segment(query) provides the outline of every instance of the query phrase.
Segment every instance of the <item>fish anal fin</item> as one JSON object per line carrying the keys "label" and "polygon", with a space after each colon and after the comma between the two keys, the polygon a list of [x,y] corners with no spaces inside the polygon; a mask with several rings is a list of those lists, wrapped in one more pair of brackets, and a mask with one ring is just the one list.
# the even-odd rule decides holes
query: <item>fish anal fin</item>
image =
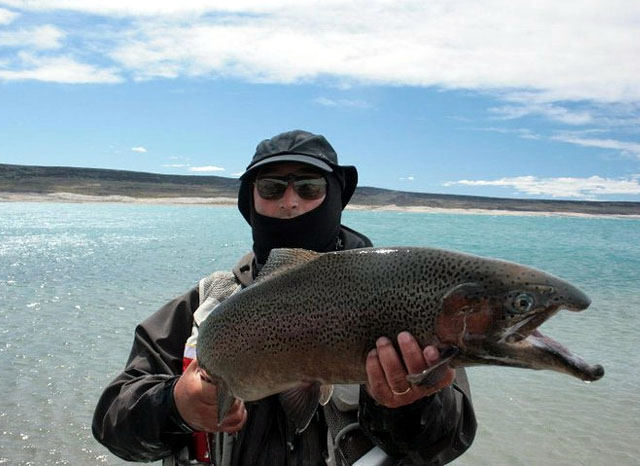
{"label": "fish anal fin", "polygon": [[[296,387],[285,392],[279,394],[280,403],[288,418],[292,420],[296,428],[296,434],[305,430],[316,411],[317,407],[323,396],[324,391],[324,397],[333,390],[331,385],[327,390],[318,382],[304,382]],[[325,402],[328,402],[328,397]]]}
{"label": "fish anal fin", "polygon": [[257,280],[263,279],[278,274],[282,273],[313,260],[323,254],[304,249],[281,248],[272,249],[265,264],[260,271]]}
{"label": "fish anal fin", "polygon": [[459,353],[459,349],[453,346],[445,348],[440,354],[440,359],[438,363],[426,369],[422,372],[417,374],[411,374],[407,375],[407,381],[418,386],[432,386],[439,382],[444,377],[445,373],[449,368],[449,364]]}

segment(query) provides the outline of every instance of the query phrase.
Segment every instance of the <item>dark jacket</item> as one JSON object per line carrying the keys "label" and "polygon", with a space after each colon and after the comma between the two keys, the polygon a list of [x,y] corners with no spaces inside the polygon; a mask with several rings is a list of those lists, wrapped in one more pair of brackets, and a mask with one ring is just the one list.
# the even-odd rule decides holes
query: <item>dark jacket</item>
{"label": "dark jacket", "polygon": [[[130,461],[153,461],[168,456],[185,447],[190,441],[191,435],[185,431],[173,400],[173,388],[182,371],[184,345],[192,330],[193,314],[199,305],[199,293],[197,287],[165,305],[136,328],[133,346],[125,370],[106,387],[95,409],[92,428],[95,438],[117,456]],[[463,370],[458,370],[456,383],[431,396],[406,407],[391,409],[378,405],[362,388],[358,417],[365,439],[353,439],[353,442],[372,442],[405,464],[445,464],[461,454],[470,446],[475,434],[476,424],[467,381]],[[286,464],[323,465],[326,448],[327,422],[324,417],[331,411],[320,411],[306,430],[298,435],[292,435],[275,396],[246,405],[250,416],[235,442],[233,464],[243,465],[259,461],[266,448],[270,448],[269,458],[286,458]],[[349,231],[343,230],[342,237],[344,250],[366,245]],[[240,282],[246,282],[239,275],[248,270],[234,270]]]}

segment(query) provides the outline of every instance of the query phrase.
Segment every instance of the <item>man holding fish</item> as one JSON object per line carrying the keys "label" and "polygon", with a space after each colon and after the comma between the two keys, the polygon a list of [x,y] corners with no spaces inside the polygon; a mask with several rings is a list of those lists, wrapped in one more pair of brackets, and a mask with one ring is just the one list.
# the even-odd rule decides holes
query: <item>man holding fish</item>
{"label": "man holding fish", "polygon": [[[423,347],[406,328],[378,334],[361,361],[364,385],[323,386],[311,380],[292,391],[290,397],[271,395],[259,399],[236,397],[224,387],[224,381],[200,368],[198,336],[207,317],[222,303],[263,278],[258,276],[274,248],[298,248],[322,253],[372,247],[367,236],[341,225],[341,214],[358,184],[356,167],[338,165],[337,154],[323,136],[297,130],[278,135],[259,144],[250,165],[242,177],[237,205],[253,233],[253,252],[242,258],[232,272],[217,272],[202,280],[197,287],[162,308],[137,327],[133,348],[125,370],[105,389],[94,414],[93,435],[115,454],[128,461],[150,461],[164,459],[164,464],[272,465],[320,465],[445,464],[463,453],[474,439],[476,423],[464,369],[451,369],[446,363],[425,382],[411,384],[407,376],[425,373],[442,361],[439,349],[431,345]],[[295,346],[296,338],[308,323],[290,321],[290,338],[272,344]],[[276,377],[266,364],[258,364],[259,381]],[[261,332],[258,328],[235,328],[232,338]]]}

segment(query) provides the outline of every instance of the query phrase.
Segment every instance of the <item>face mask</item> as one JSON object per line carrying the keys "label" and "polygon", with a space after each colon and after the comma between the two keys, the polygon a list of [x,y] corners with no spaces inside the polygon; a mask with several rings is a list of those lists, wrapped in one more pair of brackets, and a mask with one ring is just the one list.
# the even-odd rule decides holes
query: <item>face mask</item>
{"label": "face mask", "polygon": [[250,222],[254,241],[253,247],[258,264],[264,264],[272,248],[302,248],[320,252],[326,252],[336,250],[342,210],[341,193],[340,185],[336,178],[330,174],[326,175],[327,183],[327,193],[325,199],[321,205],[306,213],[290,219],[280,219],[265,216],[257,213],[251,204]]}

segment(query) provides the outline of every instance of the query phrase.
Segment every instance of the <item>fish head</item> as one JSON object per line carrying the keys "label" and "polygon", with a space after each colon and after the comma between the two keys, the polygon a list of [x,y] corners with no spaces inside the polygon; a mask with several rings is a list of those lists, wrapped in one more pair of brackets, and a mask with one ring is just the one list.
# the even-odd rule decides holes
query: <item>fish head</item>
{"label": "fish head", "polygon": [[538,329],[540,325],[562,309],[578,312],[587,309],[592,302],[585,293],[566,281],[541,271],[517,264],[501,261],[491,261],[483,264],[482,271],[469,280],[450,289],[442,298],[442,310],[436,321],[436,334],[440,345],[457,347],[461,352],[456,359],[458,365],[490,364],[535,369],[548,369],[566,373],[587,381],[597,380],[605,374],[602,366],[589,364],[574,355],[558,342],[541,334]]}

